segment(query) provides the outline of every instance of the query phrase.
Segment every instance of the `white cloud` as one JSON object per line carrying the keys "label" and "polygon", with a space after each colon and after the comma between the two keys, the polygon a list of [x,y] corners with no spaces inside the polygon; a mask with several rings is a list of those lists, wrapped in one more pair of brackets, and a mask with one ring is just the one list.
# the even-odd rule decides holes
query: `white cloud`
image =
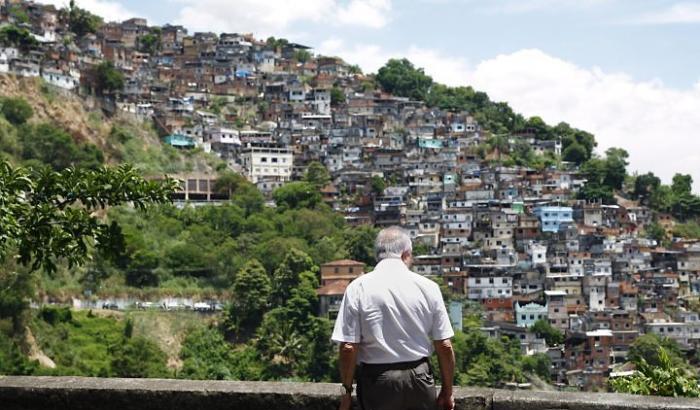
{"label": "white cloud", "polygon": [[668,8],[657,12],[647,13],[631,19],[625,22],[635,24],[667,24],[690,23],[700,23],[700,3],[695,3],[684,2],[675,4]]}
{"label": "white cloud", "polygon": [[[141,15],[128,9],[117,1],[101,0],[77,0],[76,5],[81,8],[85,9],[101,17],[106,21],[121,21]],[[56,7],[61,8],[69,4],[69,0],[41,0],[42,3],[55,5]]]}
{"label": "white cloud", "polygon": [[652,171],[668,182],[675,172],[693,174],[695,191],[700,191],[700,141],[697,137],[700,127],[700,82],[689,90],[677,90],[666,87],[659,81],[639,82],[624,74],[605,72],[598,68],[585,69],[537,50],[522,50],[511,54],[502,55],[480,63],[465,78],[465,82],[487,92],[493,99],[507,101],[516,110],[528,116],[538,115],[550,123],[564,121],[595,134],[601,152],[612,146],[622,147],[630,153],[630,171]]}
{"label": "white cloud", "polygon": [[391,0],[352,0],[346,5],[341,4],[339,0],[237,0],[233,3],[229,0],[174,0],[174,2],[182,5],[175,22],[196,31],[231,32],[253,32],[257,35],[288,35],[289,26],[298,22],[308,22],[332,25],[332,24],[355,25],[373,28],[380,28],[387,24],[389,19],[388,15],[391,10]]}
{"label": "white cloud", "polygon": [[408,58],[416,67],[423,68],[435,81],[450,85],[460,85],[464,83],[465,75],[469,68],[467,60],[459,57],[448,56],[435,51],[414,46],[410,46],[406,51],[387,51],[375,44],[355,44],[350,47],[346,47],[345,42],[337,38],[330,38],[319,45],[316,50],[322,55],[334,55],[342,57],[346,62],[359,65],[365,73],[375,72],[391,58]]}
{"label": "white cloud", "polygon": [[499,13],[512,14],[545,11],[568,9],[582,9],[600,5],[605,3],[609,3],[614,0],[492,0],[485,3],[489,4],[482,10],[493,13]]}
{"label": "white cloud", "polygon": [[391,0],[351,0],[347,7],[340,7],[337,12],[338,21],[344,24],[355,24],[363,25],[374,28],[382,28],[387,24],[389,18],[388,14],[391,10]]}

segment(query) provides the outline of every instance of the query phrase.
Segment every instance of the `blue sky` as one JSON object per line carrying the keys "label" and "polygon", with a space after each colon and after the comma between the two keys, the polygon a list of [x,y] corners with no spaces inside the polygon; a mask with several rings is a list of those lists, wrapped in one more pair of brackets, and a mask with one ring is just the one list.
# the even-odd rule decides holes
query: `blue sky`
{"label": "blue sky", "polygon": [[[78,4],[110,19],[118,20],[134,14],[146,17],[153,23],[175,22],[197,31],[252,32],[261,38],[272,35],[313,46],[317,52],[328,55],[338,55],[372,73],[392,57],[407,57],[439,81],[452,85],[472,85],[489,93],[494,99],[507,101],[517,110],[527,115],[539,115],[551,123],[565,121],[596,134],[600,152],[611,146],[620,146],[630,151],[630,171],[652,171],[668,182],[675,171],[693,174],[695,191],[700,191],[700,0],[415,0],[149,0],[77,0]],[[46,0],[60,5],[68,0]]]}

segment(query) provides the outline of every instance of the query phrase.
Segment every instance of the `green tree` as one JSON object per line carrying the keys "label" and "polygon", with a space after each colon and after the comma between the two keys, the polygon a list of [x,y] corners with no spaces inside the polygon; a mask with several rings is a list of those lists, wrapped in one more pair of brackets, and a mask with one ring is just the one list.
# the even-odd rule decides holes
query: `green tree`
{"label": "green tree", "polygon": [[553,327],[548,321],[544,320],[537,320],[529,329],[539,337],[544,338],[546,342],[549,346],[554,346],[562,344],[564,340],[564,336],[562,332],[558,329]]}
{"label": "green tree", "polygon": [[290,182],[280,187],[273,191],[273,197],[277,206],[283,209],[314,208],[321,203],[321,195],[317,187],[310,183],[305,181],[299,181],[297,182]]}
{"label": "green tree", "polygon": [[292,249],[285,255],[284,259],[274,272],[272,276],[272,288],[271,299],[273,306],[282,306],[292,297],[292,293],[302,282],[302,273],[307,272],[311,272],[314,277],[318,269],[310,256],[302,251],[296,249]]}
{"label": "green tree", "polygon": [[26,100],[20,97],[7,97],[0,100],[0,113],[11,123],[16,126],[22,125],[33,116],[33,110]]}
{"label": "green tree", "polygon": [[139,378],[161,378],[168,377],[170,374],[166,366],[167,357],[163,351],[153,342],[143,337],[135,337],[131,338],[126,338],[120,343],[116,345],[111,349],[112,357],[110,365],[114,376],[118,377]]}
{"label": "green tree", "polygon": [[331,88],[331,105],[333,106],[337,106],[345,103],[346,101],[346,97],[344,92],[342,88],[335,86]]}
{"label": "green tree", "polygon": [[98,29],[103,23],[102,18],[93,14],[86,10],[79,7],[75,4],[75,0],[71,0],[67,8],[61,9],[61,17],[68,22],[70,31],[74,33],[79,38],[91,33],[96,33]]}
{"label": "green tree", "polygon": [[661,184],[660,179],[652,173],[650,172],[640,175],[638,175],[635,179],[634,187],[632,195],[634,198],[639,199],[643,203],[647,203],[654,192],[658,189]]}
{"label": "green tree", "polygon": [[382,195],[384,191],[386,188],[386,183],[384,179],[384,178],[375,175],[371,177],[370,184],[371,190],[373,194],[378,196]]}
{"label": "green tree", "polygon": [[311,53],[309,51],[302,49],[300,49],[295,51],[294,55],[294,59],[303,64],[310,60],[312,57]]}
{"label": "green tree", "polygon": [[152,55],[156,53],[159,49],[161,40],[160,35],[160,31],[154,31],[153,32],[146,34],[138,39],[139,49],[141,51]]}
{"label": "green tree", "polygon": [[269,305],[271,290],[271,285],[269,276],[262,264],[253,258],[237,273],[232,288],[232,301],[229,310],[229,317],[237,331],[243,331],[244,332],[255,329],[260,323],[265,312]]}
{"label": "green tree", "polygon": [[564,161],[572,162],[579,165],[588,159],[588,154],[586,150],[582,145],[577,142],[573,142],[564,149],[562,153],[562,157]]}
{"label": "green tree", "polygon": [[551,378],[551,359],[545,354],[539,353],[529,356],[524,356],[522,359],[522,366],[524,371],[538,376],[545,381],[549,381]]}
{"label": "green tree", "polygon": [[678,197],[688,194],[691,194],[692,190],[692,184],[693,180],[691,175],[687,174],[686,175],[677,173],[673,176],[671,188],[672,193]]}
{"label": "green tree", "polygon": [[674,340],[666,337],[662,338],[654,334],[646,334],[637,338],[630,347],[628,355],[628,360],[634,363],[641,363],[642,360],[652,366],[660,366],[661,362],[658,350],[663,349],[671,361],[676,366],[683,365],[685,361],[679,346]]}
{"label": "green tree", "polygon": [[655,240],[659,244],[666,242],[666,230],[657,222],[655,221],[644,227],[645,234],[650,238]]}
{"label": "green tree", "polygon": [[33,35],[25,28],[20,28],[14,25],[7,25],[0,28],[0,45],[8,47],[16,47],[25,53],[31,50],[38,48],[39,44]]}
{"label": "green tree", "polygon": [[[13,166],[0,160],[0,219],[2,230],[0,237],[0,263],[5,263],[9,255],[16,255],[18,263],[34,270],[43,268],[49,272],[56,271],[57,258],[65,261],[70,268],[83,264],[87,258],[91,247],[109,257],[114,257],[123,251],[124,243],[120,227],[115,222],[107,223],[96,216],[96,212],[112,206],[128,204],[142,210],[152,203],[167,202],[176,185],[170,180],[160,182],[144,180],[132,167],[125,165],[115,168],[102,168],[94,170],[68,168],[59,172],[44,169],[35,173],[26,168]],[[31,295],[31,280],[26,277],[27,273],[20,271],[16,273],[4,274],[8,282],[2,284],[0,295],[11,294],[10,301],[0,300],[0,313],[11,317],[18,326],[21,312],[26,306],[26,298]]]}
{"label": "green tree", "polygon": [[378,229],[368,225],[364,225],[357,228],[349,229],[345,230],[345,242],[351,259],[363,262],[369,266],[373,266],[375,263],[374,242],[378,233]]}
{"label": "green tree", "polygon": [[638,358],[635,362],[637,369],[635,374],[611,380],[610,385],[616,392],[646,395],[681,397],[700,397],[700,389],[697,378],[690,376],[681,368],[674,364],[672,357],[666,349],[658,347],[654,357],[656,365],[648,363],[644,358]]}
{"label": "green tree", "polygon": [[313,186],[317,190],[321,189],[330,183],[331,179],[330,173],[325,166],[321,163],[317,161],[313,161],[308,165],[304,176],[304,180]]}
{"label": "green tree", "polygon": [[391,93],[395,95],[420,100],[424,100],[432,84],[432,78],[424,73],[423,69],[417,68],[407,59],[391,59],[377,71],[376,79],[384,91]]}
{"label": "green tree", "polygon": [[98,94],[110,94],[122,90],[124,85],[124,75],[119,70],[114,67],[113,63],[109,61],[105,61],[95,67],[95,87]]}
{"label": "green tree", "polygon": [[618,190],[622,189],[623,183],[625,181],[626,173],[626,168],[628,164],[627,160],[629,156],[626,150],[619,148],[613,148],[606,149],[605,175],[603,183],[613,189]]}

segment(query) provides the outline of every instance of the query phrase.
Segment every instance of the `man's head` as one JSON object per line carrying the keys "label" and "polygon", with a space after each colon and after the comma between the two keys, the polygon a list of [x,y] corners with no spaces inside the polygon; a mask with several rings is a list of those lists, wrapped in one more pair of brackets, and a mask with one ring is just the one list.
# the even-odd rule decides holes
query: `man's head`
{"label": "man's head", "polygon": [[407,231],[397,226],[394,226],[384,229],[379,232],[375,241],[375,252],[377,261],[388,258],[400,258],[406,265],[410,267],[412,260],[412,246],[411,239]]}

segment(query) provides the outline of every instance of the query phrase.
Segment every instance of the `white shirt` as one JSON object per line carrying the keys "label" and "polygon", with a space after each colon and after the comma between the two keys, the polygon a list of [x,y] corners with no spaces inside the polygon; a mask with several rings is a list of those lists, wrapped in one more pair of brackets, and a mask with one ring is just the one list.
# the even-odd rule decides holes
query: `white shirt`
{"label": "white shirt", "polygon": [[438,284],[429,279],[410,271],[400,259],[391,258],[380,261],[372,272],[362,275],[347,286],[331,339],[336,342],[359,343],[358,362],[371,363],[390,363],[412,361],[431,356],[433,349],[433,341],[447,339],[454,335]]}

